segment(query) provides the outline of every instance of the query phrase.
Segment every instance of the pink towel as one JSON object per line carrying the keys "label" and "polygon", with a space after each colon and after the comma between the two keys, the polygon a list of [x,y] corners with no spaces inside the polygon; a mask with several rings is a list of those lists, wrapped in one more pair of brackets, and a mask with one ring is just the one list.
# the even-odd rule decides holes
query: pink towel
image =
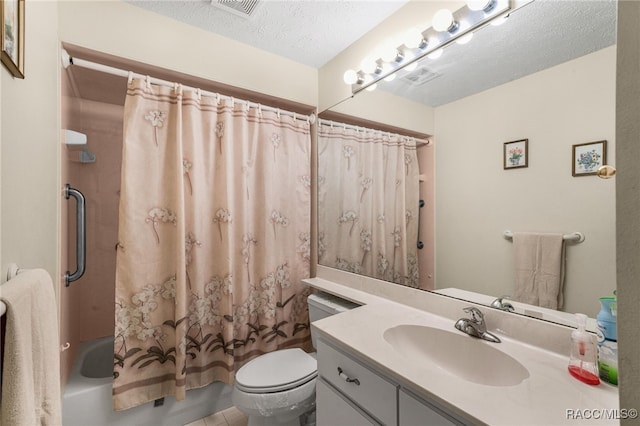
{"label": "pink towel", "polygon": [[59,344],[57,306],[52,282],[48,273],[40,268],[22,272],[17,276],[0,287],[0,298],[7,306],[7,315],[2,378],[2,396],[0,414],[0,425],[24,426],[41,425],[61,425],[61,406]]}
{"label": "pink towel", "polygon": [[562,234],[514,233],[513,238],[514,249],[515,283],[514,300],[537,306],[554,309],[561,309],[563,305],[564,263],[564,243]]}

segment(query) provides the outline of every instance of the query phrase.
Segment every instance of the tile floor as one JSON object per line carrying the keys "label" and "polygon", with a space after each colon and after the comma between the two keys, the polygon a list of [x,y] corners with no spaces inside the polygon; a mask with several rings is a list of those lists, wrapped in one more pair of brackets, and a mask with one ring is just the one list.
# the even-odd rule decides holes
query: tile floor
{"label": "tile floor", "polygon": [[235,407],[232,407],[213,414],[202,419],[197,420],[184,426],[247,426],[248,421],[247,416]]}

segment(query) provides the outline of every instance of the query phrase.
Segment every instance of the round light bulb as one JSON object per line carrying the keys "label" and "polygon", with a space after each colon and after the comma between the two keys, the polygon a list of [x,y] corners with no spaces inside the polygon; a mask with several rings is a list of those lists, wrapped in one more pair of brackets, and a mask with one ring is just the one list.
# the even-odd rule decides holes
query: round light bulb
{"label": "round light bulb", "polygon": [[427,55],[428,58],[433,60],[437,59],[442,56],[443,52],[443,49],[441,48],[434,51]]}
{"label": "round light bulb", "polygon": [[461,45],[467,44],[473,37],[473,33],[471,32],[468,33],[456,39],[456,43],[460,44]]}
{"label": "round light bulb", "polygon": [[388,62],[394,62],[397,57],[399,52],[397,48],[390,42],[388,42],[382,47],[381,51],[381,55],[380,55],[383,61]]}
{"label": "round light bulb", "polygon": [[[366,85],[371,83],[374,79],[371,75],[365,75],[364,78],[363,85],[367,86]],[[377,84],[372,84],[372,85],[366,88],[365,90],[370,91],[376,90]]]}
{"label": "round light bulb", "polygon": [[343,78],[344,82],[349,85],[351,85],[357,83],[358,79],[358,75],[356,71],[349,69],[344,73]]}
{"label": "round light bulb", "polygon": [[377,68],[377,64],[375,60],[375,59],[368,57],[364,59],[363,59],[360,65],[361,69],[366,73],[373,73],[375,72]]}
{"label": "round light bulb", "polygon": [[417,61],[410,64],[405,67],[404,68],[405,71],[410,72],[414,71],[417,67],[418,66],[418,62]]}
{"label": "round light bulb", "polygon": [[443,32],[449,30],[453,24],[453,15],[451,11],[447,9],[442,9],[434,14],[432,21],[432,25],[433,29],[439,32]]}
{"label": "round light bulb", "polygon": [[383,64],[381,74],[382,75],[388,74],[384,79],[384,81],[388,81],[389,82],[395,79],[394,67],[393,67],[389,64]]}
{"label": "round light bulb", "polygon": [[404,36],[403,44],[407,47],[412,49],[419,47],[423,39],[422,34],[415,26],[407,30]]}
{"label": "round light bulb", "polygon": [[477,11],[484,10],[488,8],[492,3],[492,0],[467,0],[467,5],[470,10]]}

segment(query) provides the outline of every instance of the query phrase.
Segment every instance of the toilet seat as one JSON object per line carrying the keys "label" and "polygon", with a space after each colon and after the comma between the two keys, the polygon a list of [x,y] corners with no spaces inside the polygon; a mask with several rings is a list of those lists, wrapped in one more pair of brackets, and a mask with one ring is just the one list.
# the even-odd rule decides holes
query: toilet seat
{"label": "toilet seat", "polygon": [[280,350],[265,354],[254,359],[243,366],[236,374],[236,387],[243,392],[252,393],[270,393],[286,391],[300,386],[317,377],[317,362],[315,358],[298,348]]}

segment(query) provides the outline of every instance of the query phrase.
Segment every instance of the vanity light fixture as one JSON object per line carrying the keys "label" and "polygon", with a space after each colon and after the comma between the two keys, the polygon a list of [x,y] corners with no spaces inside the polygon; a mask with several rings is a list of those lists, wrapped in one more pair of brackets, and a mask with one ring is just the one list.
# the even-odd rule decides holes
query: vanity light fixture
{"label": "vanity light fixture", "polygon": [[421,33],[415,28],[407,30],[402,38],[402,45],[393,48],[393,42],[387,42],[385,48],[380,50],[375,55],[371,54],[360,63],[360,70],[349,70],[345,72],[343,78],[346,84],[351,85],[352,95],[376,85],[381,80],[386,80],[401,68],[409,71],[416,68],[419,60],[427,56],[431,58],[440,56],[443,49],[453,42],[459,40],[460,44],[467,42],[472,38],[472,32],[488,24],[503,18],[511,9],[510,0],[468,0],[467,5],[453,13],[445,8],[435,14],[432,21],[432,25]]}
{"label": "vanity light fixture", "polygon": [[346,84],[362,84],[364,81],[358,74],[356,71],[352,70],[348,70],[344,73],[343,80],[344,80]]}
{"label": "vanity light fixture", "polygon": [[504,15],[495,19],[491,22],[491,25],[495,26],[499,26],[505,23],[507,20],[509,16],[510,15]]}
{"label": "vanity light fixture", "polygon": [[428,54],[427,57],[432,60],[438,59],[443,54],[443,50],[444,49],[440,48]]}
{"label": "vanity light fixture", "polygon": [[483,11],[487,12],[493,8],[494,7],[496,2],[493,0],[467,0],[467,6],[470,10],[475,11]]}
{"label": "vanity light fixture", "polygon": [[362,70],[363,71],[368,74],[373,74],[378,72],[378,64],[376,60],[370,57],[366,57],[368,58],[363,59],[360,65],[360,66]]}
{"label": "vanity light fixture", "polygon": [[419,62],[415,61],[413,62],[412,62],[403,68],[405,71],[409,72],[414,71],[417,67]]}
{"label": "vanity light fixture", "polygon": [[446,31],[450,33],[454,33],[459,27],[458,21],[455,21],[453,15],[451,11],[447,9],[440,9],[434,16],[432,20],[432,26],[436,31],[441,32]]}
{"label": "vanity light fixture", "polygon": [[423,38],[422,34],[418,28],[412,27],[405,33],[403,41],[404,44],[407,48],[412,49],[418,48],[422,49],[426,47],[427,43]]}
{"label": "vanity light fixture", "polygon": [[384,64],[382,68],[382,72],[385,74],[389,74],[383,80],[389,82],[394,80],[396,77],[396,73],[389,73],[391,66],[388,64]]}
{"label": "vanity light fixture", "polygon": [[461,45],[467,44],[473,37],[474,32],[469,32],[464,35],[456,39],[456,43],[460,44]]}

